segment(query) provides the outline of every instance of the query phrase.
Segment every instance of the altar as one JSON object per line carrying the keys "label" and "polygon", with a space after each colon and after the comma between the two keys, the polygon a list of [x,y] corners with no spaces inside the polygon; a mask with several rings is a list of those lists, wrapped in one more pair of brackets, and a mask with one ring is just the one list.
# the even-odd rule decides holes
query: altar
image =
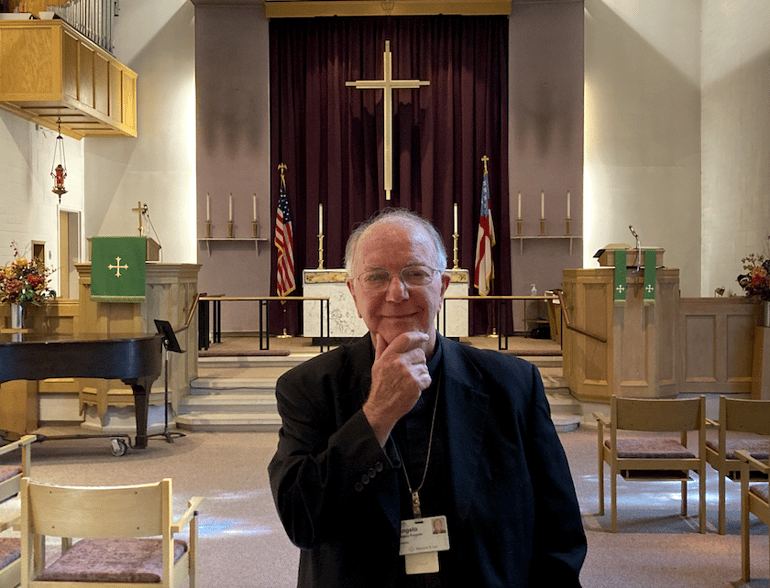
{"label": "altar", "polygon": [[[306,297],[329,297],[329,335],[332,339],[360,337],[367,332],[366,326],[358,314],[353,299],[346,284],[348,276],[344,269],[310,269],[303,271],[303,292]],[[445,302],[437,318],[437,327],[447,337],[468,337],[468,300],[453,300],[446,318],[446,332],[443,332]],[[444,296],[468,296],[470,288],[470,279],[468,270],[462,269],[446,270],[450,277],[450,284]],[[318,305],[303,305],[303,336],[313,338],[320,337],[320,325],[317,314]]]}

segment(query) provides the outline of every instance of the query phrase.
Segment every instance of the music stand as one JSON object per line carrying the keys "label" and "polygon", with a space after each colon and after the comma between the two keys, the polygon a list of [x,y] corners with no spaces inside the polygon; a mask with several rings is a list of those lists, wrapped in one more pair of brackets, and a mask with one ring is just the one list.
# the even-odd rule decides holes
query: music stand
{"label": "music stand", "polygon": [[178,431],[170,432],[168,426],[169,399],[168,396],[169,388],[168,384],[169,378],[169,373],[168,369],[169,363],[169,352],[184,353],[179,344],[172,327],[169,321],[154,319],[157,331],[164,336],[163,340],[164,352],[164,374],[165,378],[164,393],[164,432],[148,435],[148,439],[154,437],[164,437],[168,443],[173,443],[173,437],[183,437],[187,435]]}

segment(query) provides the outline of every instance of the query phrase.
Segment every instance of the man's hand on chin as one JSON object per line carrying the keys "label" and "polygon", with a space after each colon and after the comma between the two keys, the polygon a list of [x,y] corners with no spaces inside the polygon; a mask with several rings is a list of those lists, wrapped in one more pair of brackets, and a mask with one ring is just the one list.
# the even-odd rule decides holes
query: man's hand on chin
{"label": "man's hand on chin", "polygon": [[399,334],[389,345],[380,334],[374,334],[375,358],[372,367],[372,384],[368,399],[364,405],[363,410],[379,442],[383,447],[395,423],[412,409],[419,399],[421,392],[430,386],[431,378],[428,371],[426,355],[423,348],[429,339],[428,334],[413,331]]}

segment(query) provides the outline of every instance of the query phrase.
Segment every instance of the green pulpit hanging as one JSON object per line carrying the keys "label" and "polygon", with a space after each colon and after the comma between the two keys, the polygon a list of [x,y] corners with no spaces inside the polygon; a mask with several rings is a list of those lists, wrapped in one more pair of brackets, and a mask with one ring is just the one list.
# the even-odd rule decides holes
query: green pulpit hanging
{"label": "green pulpit hanging", "polygon": [[614,304],[617,306],[624,306],[626,302],[626,281],[627,277],[626,264],[626,250],[622,249],[619,249],[614,252],[614,262],[615,266],[614,277]]}
{"label": "green pulpit hanging", "polygon": [[644,249],[644,275],[643,298],[643,305],[654,305],[655,301],[657,252],[655,249]]}
{"label": "green pulpit hanging", "polygon": [[141,302],[145,300],[145,262],[147,251],[147,238],[143,236],[133,236],[129,237],[91,237],[91,299],[102,302]]}

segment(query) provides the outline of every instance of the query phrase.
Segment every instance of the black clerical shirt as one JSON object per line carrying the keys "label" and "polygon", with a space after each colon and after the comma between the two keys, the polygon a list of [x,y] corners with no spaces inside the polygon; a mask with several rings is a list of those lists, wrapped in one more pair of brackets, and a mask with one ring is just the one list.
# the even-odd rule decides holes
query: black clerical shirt
{"label": "black clerical shirt", "polygon": [[[446,515],[451,550],[439,552],[439,573],[406,575],[403,556],[400,557],[398,586],[406,588],[450,587],[459,579],[458,573],[453,573],[453,566],[457,564],[457,558],[452,547],[453,522],[457,525],[450,482],[449,467],[446,449],[446,391],[442,376],[442,346],[439,337],[434,354],[428,363],[428,369],[432,379],[431,385],[423,391],[415,407],[397,423],[394,431],[396,443],[405,467],[412,490],[417,490],[423,480],[429,443],[431,447],[425,480],[419,492],[422,517]],[[403,469],[400,474],[401,520],[414,518],[411,497]],[[430,441],[434,407],[436,412],[432,443]]]}

